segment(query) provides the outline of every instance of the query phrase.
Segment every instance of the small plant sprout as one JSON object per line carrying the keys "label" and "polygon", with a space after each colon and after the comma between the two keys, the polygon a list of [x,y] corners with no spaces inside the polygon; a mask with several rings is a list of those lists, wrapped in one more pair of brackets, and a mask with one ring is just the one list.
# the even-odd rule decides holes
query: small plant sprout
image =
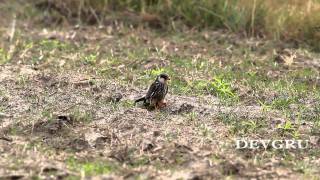
{"label": "small plant sprout", "polygon": [[219,97],[226,98],[234,98],[236,96],[231,87],[231,84],[227,82],[220,77],[214,77],[212,81],[208,84],[208,90],[213,93]]}

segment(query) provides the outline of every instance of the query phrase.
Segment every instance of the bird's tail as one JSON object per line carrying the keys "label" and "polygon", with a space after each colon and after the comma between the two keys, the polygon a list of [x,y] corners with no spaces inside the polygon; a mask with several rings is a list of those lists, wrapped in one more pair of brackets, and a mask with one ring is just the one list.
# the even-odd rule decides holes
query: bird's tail
{"label": "bird's tail", "polygon": [[142,101],[144,101],[145,103],[146,99],[145,97],[142,97],[140,98],[136,100],[135,99],[135,103]]}

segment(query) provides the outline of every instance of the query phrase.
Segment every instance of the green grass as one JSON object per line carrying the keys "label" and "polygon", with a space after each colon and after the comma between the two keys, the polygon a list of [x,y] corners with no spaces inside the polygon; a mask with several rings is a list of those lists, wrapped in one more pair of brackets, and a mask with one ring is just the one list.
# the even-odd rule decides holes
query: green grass
{"label": "green grass", "polygon": [[42,117],[47,119],[49,122],[53,120],[54,116],[53,118],[53,112],[49,109],[44,109],[41,113],[41,115]]}
{"label": "green grass", "polygon": [[97,61],[97,58],[98,54],[93,54],[95,53],[84,56],[83,60],[84,64],[95,65]]}
{"label": "green grass", "polygon": [[280,134],[284,136],[289,135],[294,138],[299,138],[300,135],[298,131],[297,132],[297,127],[294,126],[290,120],[287,120],[283,125],[279,124],[277,127],[278,131],[279,129]]}
{"label": "green grass", "polygon": [[[159,128],[164,127],[171,123],[183,128],[190,128],[192,144],[198,140],[210,143],[216,136],[217,128],[228,128],[220,134],[227,139],[231,137],[278,138],[303,138],[310,135],[316,136],[320,135],[320,105],[316,102],[320,100],[319,86],[316,81],[320,73],[312,68],[301,67],[297,69],[293,68],[285,69],[280,66],[275,66],[271,55],[262,56],[244,45],[234,46],[234,52],[231,56],[223,50],[233,44],[223,39],[221,44],[212,44],[201,39],[199,34],[193,35],[183,33],[160,35],[156,32],[150,31],[150,40],[156,50],[150,50],[150,44],[146,43],[138,36],[121,34],[112,45],[103,41],[89,41],[79,46],[71,43],[78,40],[31,40],[22,36],[13,59],[18,59],[21,54],[26,55],[22,63],[32,67],[49,63],[50,67],[38,68],[37,72],[61,74],[63,78],[58,77],[51,80],[66,81],[65,85],[49,87],[39,79],[40,75],[32,76],[19,75],[15,81],[18,90],[31,89],[31,85],[40,86],[38,90],[51,90],[69,93],[73,95],[92,100],[99,97],[94,103],[85,108],[81,104],[66,111],[77,123],[90,123],[100,116],[101,110],[111,113],[130,110],[136,111],[139,107],[134,105],[131,97],[138,95],[152,83],[158,74],[165,72],[171,76],[169,87],[169,111],[150,111],[148,115],[154,119],[149,122]],[[150,166],[161,166],[163,170],[172,170],[171,167],[179,169],[188,160],[187,153],[173,152],[171,160],[175,162],[168,166],[161,158],[154,159],[154,153],[141,155],[139,151],[140,144],[134,144],[135,149],[130,152],[129,161],[121,162],[119,166],[101,158],[99,151],[93,151],[94,159],[79,160],[71,158],[65,161],[69,169],[80,175],[67,177],[73,179],[79,179],[83,174],[87,177],[102,174],[116,173],[119,167],[123,169],[128,167],[136,170]],[[226,111],[220,112],[218,118],[222,123],[216,124],[216,117],[197,108],[190,112],[177,114],[170,112],[170,108],[176,105],[170,99],[177,94],[186,97],[203,98],[218,97],[219,103],[211,105]],[[42,93],[44,103],[33,93],[26,98],[28,103],[35,105],[46,103],[37,113],[39,119],[51,120],[55,114],[61,111],[50,103],[49,93]],[[279,158],[284,157],[288,163],[298,162],[300,157],[291,157],[284,152],[267,151],[264,155],[254,153],[254,157],[261,161],[261,165],[250,159],[251,153],[238,155],[257,167],[264,166],[264,162],[272,158]],[[179,127],[175,132],[169,127],[160,133],[165,143],[179,143],[182,138],[187,138]],[[260,118],[255,118],[245,114],[238,114],[232,113],[232,108],[247,108],[251,107],[264,108]],[[119,102],[114,102],[103,95],[114,86],[109,87],[111,81],[115,82],[116,91],[123,90],[126,97]],[[169,42],[181,49],[177,52],[161,52],[157,50],[163,45],[151,40],[158,38]],[[72,87],[75,75],[87,77],[97,77],[90,81],[90,87]],[[21,135],[28,127],[17,124],[7,129],[9,135]],[[14,100],[15,92],[10,89],[0,92],[0,94]],[[193,52],[201,51],[204,47],[210,49],[215,47],[214,51],[206,52],[200,57]],[[72,128],[78,128],[75,135],[81,135],[91,124],[85,124],[85,129],[81,126]],[[185,45],[189,45],[191,41],[197,42],[202,45],[198,50],[192,46],[183,49]],[[10,112],[7,101],[3,101],[0,111]],[[299,171],[308,172],[308,167],[297,165]],[[27,150],[38,148],[36,144],[31,143]],[[146,64],[154,61],[156,65],[146,68]],[[105,133],[103,127],[97,127],[98,133]],[[225,145],[226,151],[220,152],[225,156],[224,152],[234,151]],[[115,135],[123,130],[116,127],[110,126],[116,130]],[[274,124],[273,120],[279,118],[284,121]],[[304,125],[310,127],[310,132],[305,132]],[[59,68],[59,64],[64,61],[66,67]],[[100,87],[102,91],[94,91],[92,87]],[[298,155],[308,156],[310,152],[304,152]],[[75,88],[76,92],[69,92],[70,88]],[[238,28],[227,24],[232,29]],[[242,17],[234,17],[240,21]],[[288,167],[288,164],[279,166]],[[222,113],[229,110],[230,113]],[[2,54],[7,55],[4,50]]]}
{"label": "green grass", "polygon": [[86,177],[88,177],[101,174],[109,174],[114,172],[117,170],[117,166],[113,163],[106,161],[81,161],[76,159],[72,157],[71,157],[66,160],[66,162],[67,166],[72,170],[78,172],[76,173],[82,174]]}
{"label": "green grass", "polygon": [[148,165],[150,162],[149,157],[147,156],[142,156],[136,159],[131,162],[130,163],[130,167],[133,168],[144,166]]}
{"label": "green grass", "polygon": [[[77,22],[79,24],[83,24],[88,23],[86,18],[81,18],[93,15],[90,9],[94,11],[98,18],[96,23],[99,24],[110,15],[110,11],[121,15],[122,11],[129,11],[137,13],[137,17],[153,17],[153,21],[142,21],[141,25],[148,24],[157,24],[170,30],[177,31],[182,29],[186,26],[201,29],[205,28],[220,29],[226,29],[233,32],[245,33],[246,35],[255,37],[263,34],[272,39],[279,39],[283,40],[298,39],[310,45],[319,50],[320,47],[318,42],[320,37],[317,28],[320,17],[319,10],[320,3],[318,0],[296,1],[285,0],[283,1],[271,0],[267,1],[259,0],[205,0],[199,1],[187,0],[183,1],[177,0],[155,1],[137,0],[110,1],[88,0],[84,0],[81,9],[81,17],[73,16],[68,16],[55,11],[36,10],[33,6],[27,3],[18,10],[25,19],[31,19],[45,13],[61,21]],[[79,15],[79,7],[74,6],[75,0],[62,3],[62,0],[55,1],[58,7],[63,3],[63,8],[67,9],[69,13]],[[139,39],[132,37],[129,43],[136,44],[140,43]],[[130,20],[125,16],[124,21],[130,24]],[[161,21],[158,23],[152,23],[155,22]]]}
{"label": "green grass", "polygon": [[[40,48],[46,51],[51,51],[56,49],[61,50],[66,50],[66,49],[68,46],[64,43],[60,41],[56,40],[52,40],[45,39],[41,40],[38,44],[40,47]],[[31,46],[32,48],[32,45],[28,44],[27,47]]]}
{"label": "green grass", "polygon": [[249,136],[253,134],[259,134],[262,136],[264,135],[265,131],[262,130],[265,128],[266,128],[267,124],[265,120],[263,118],[253,119],[241,118],[236,115],[237,114],[229,113],[221,113],[219,117],[220,120],[229,127],[229,132],[233,135],[241,136],[245,137],[249,135]]}
{"label": "green grass", "polygon": [[211,130],[210,126],[209,126],[205,124],[200,124],[200,127],[199,125],[198,130],[200,134],[202,137],[206,137],[211,138],[213,134],[212,130]]}
{"label": "green grass", "polygon": [[271,108],[281,110],[289,109],[291,104],[295,103],[296,102],[298,101],[293,97],[289,97],[291,96],[287,97],[279,97],[273,100],[271,104],[270,103]]}
{"label": "green grass", "polygon": [[0,65],[6,63],[8,59],[7,54],[4,49],[3,50],[0,46]]}
{"label": "green grass", "polygon": [[91,111],[83,110],[79,108],[75,108],[71,110],[70,114],[75,121],[79,122],[88,123],[92,121],[94,117],[94,115]]}
{"label": "green grass", "polygon": [[24,87],[28,84],[29,80],[29,77],[25,75],[21,74],[23,75],[19,75],[18,79],[17,84]]}
{"label": "green grass", "polygon": [[209,87],[207,87],[209,91],[210,92],[221,98],[235,98],[236,96],[236,95],[233,91],[231,87],[231,84],[227,82],[223,79],[220,77],[214,77],[212,81],[207,85]]}

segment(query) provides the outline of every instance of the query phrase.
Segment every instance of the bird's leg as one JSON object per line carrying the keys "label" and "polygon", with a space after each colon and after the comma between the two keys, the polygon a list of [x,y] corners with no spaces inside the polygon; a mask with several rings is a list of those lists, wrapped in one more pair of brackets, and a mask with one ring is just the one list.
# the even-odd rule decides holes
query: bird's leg
{"label": "bird's leg", "polygon": [[160,108],[157,102],[155,105],[155,110],[159,110]]}
{"label": "bird's leg", "polygon": [[156,110],[160,109],[159,108],[158,102],[156,100],[152,100],[150,106],[151,104],[151,108],[152,107]]}

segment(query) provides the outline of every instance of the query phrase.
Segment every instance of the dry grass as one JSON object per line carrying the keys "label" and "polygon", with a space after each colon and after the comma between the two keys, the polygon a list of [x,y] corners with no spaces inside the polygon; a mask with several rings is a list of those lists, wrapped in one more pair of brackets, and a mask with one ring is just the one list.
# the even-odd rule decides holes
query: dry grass
{"label": "dry grass", "polygon": [[[0,11],[10,15],[0,20],[6,22],[0,28],[0,150],[0,179],[84,179],[88,178],[133,179],[313,179],[319,178],[320,116],[320,54],[312,52],[307,49],[281,48],[288,44],[259,39],[250,39],[236,34],[223,31],[210,31],[209,27],[224,28],[254,36],[268,34],[265,28],[266,16],[271,9],[263,11],[265,4],[258,0],[251,6],[243,1],[243,6],[232,4],[241,1],[186,1],[183,5],[176,1],[167,1],[163,3],[141,4],[141,1],[115,1],[102,1],[101,10],[83,1],[83,11],[74,0],[73,10],[61,4],[62,11],[50,9],[45,6],[35,8],[28,3],[24,12],[11,11],[0,6]],[[161,71],[170,74],[171,80],[167,97],[168,107],[158,111],[149,111],[138,104],[134,106],[134,100],[146,92],[148,86]],[[234,139],[242,137],[252,139],[293,139],[310,140],[310,147],[304,150],[292,149],[280,149],[236,150]],[[148,23],[156,21],[161,26],[175,28],[175,33],[159,33],[159,29],[125,27],[119,16],[108,22],[108,18],[115,10],[129,14],[131,19],[144,17],[143,21]],[[103,29],[83,24],[77,28],[67,24],[92,22],[105,23]],[[194,29],[178,32],[180,24],[199,28],[208,27],[200,32]],[[277,37],[289,40],[298,34],[290,34]],[[16,0],[5,7],[18,7],[20,1]],[[67,26],[56,26],[55,22],[66,23]],[[205,7],[198,11],[191,11],[200,6]],[[217,6],[215,14],[209,9]],[[14,13],[18,19],[13,21]]]}
{"label": "dry grass", "polygon": [[[316,179],[319,175],[319,153],[320,102],[319,75],[320,64],[317,58],[319,54],[310,54],[305,51],[297,51],[292,63],[287,66],[283,62],[275,63],[271,47],[267,41],[253,43],[244,38],[219,32],[160,35],[156,31],[136,30],[116,27],[107,35],[105,30],[86,26],[87,30],[70,28],[44,31],[38,28],[25,28],[18,25],[22,22],[17,22],[16,50],[11,59],[4,65],[0,65],[0,149],[3,154],[1,158],[0,178],[49,179],[71,179],[111,177],[115,179],[151,179],[155,177],[159,179],[224,179],[246,179],[250,178],[265,179]],[[154,76],[165,70],[171,77],[169,93],[167,97],[168,107],[159,111],[149,111],[138,105],[133,105],[133,100],[145,93]],[[307,150],[236,150],[234,139],[242,137],[261,139],[311,139],[313,143]],[[3,33],[1,40],[7,38]],[[117,101],[118,94],[123,96]]]}
{"label": "dry grass", "polygon": [[271,0],[267,1],[261,0],[214,0],[194,1],[188,0],[184,1],[174,0],[156,1],[134,0],[117,1],[99,0],[72,0],[68,1],[56,0],[52,1],[42,0],[36,3],[42,12],[47,12],[51,15],[64,20],[75,23],[104,24],[111,14],[122,12],[123,19],[134,21],[137,24],[144,22],[150,25],[177,30],[186,25],[192,27],[201,29],[205,27],[214,28],[222,28],[236,32],[240,32],[248,36],[266,36],[272,39],[299,42],[306,42],[312,45],[315,49],[319,49],[319,43],[320,35],[318,22],[320,21],[320,2],[316,0],[298,1],[300,0]]}

